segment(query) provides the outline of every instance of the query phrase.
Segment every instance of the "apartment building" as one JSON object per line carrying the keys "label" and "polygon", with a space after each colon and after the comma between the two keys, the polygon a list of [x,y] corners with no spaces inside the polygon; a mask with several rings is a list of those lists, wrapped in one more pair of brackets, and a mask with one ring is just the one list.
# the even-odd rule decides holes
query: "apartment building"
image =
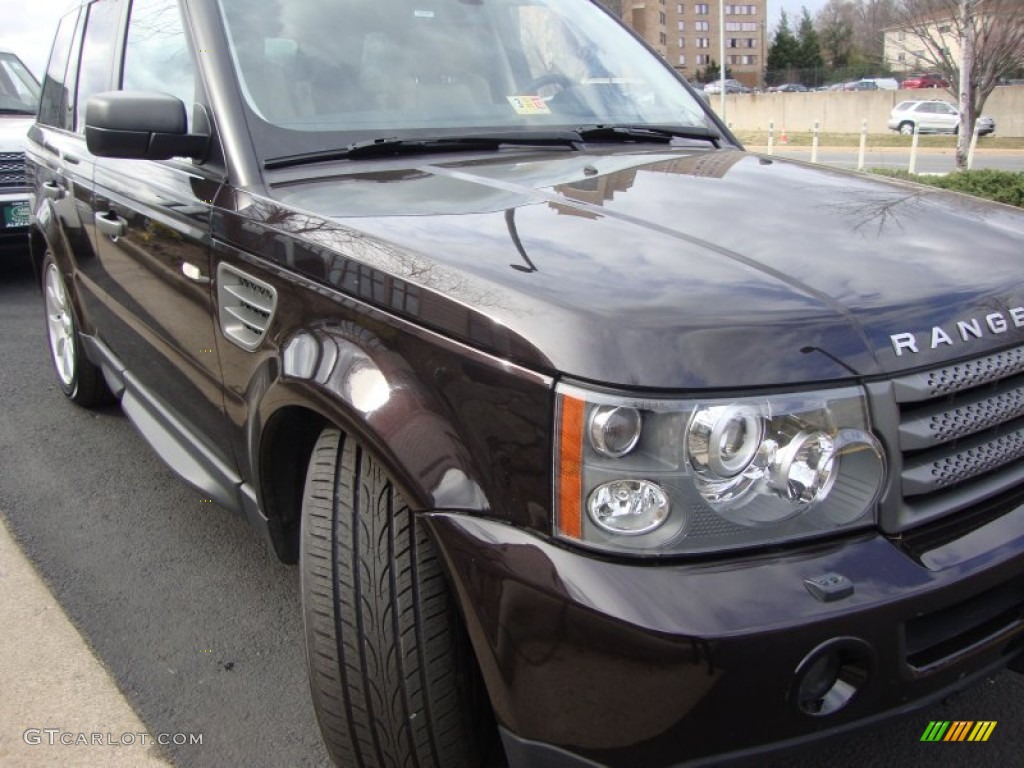
{"label": "apartment building", "polygon": [[[691,80],[713,60],[720,63],[720,8],[721,0],[675,2],[671,0],[622,0],[622,16],[625,22],[642,36],[676,69]],[[734,78],[751,87],[762,86],[768,45],[766,26],[767,0],[749,0],[743,3],[725,2],[725,53],[726,65]]]}
{"label": "apartment building", "polygon": [[[886,64],[896,73],[925,72],[947,69],[948,65],[958,66],[962,56],[958,25],[959,9],[940,4],[933,14],[924,14],[903,24],[898,24],[884,30],[884,56]],[[1015,45],[1020,58],[1019,44],[1024,17],[1022,0],[978,0],[971,10],[977,31],[976,44],[988,48],[990,58],[993,51],[1006,51],[1010,57]]]}

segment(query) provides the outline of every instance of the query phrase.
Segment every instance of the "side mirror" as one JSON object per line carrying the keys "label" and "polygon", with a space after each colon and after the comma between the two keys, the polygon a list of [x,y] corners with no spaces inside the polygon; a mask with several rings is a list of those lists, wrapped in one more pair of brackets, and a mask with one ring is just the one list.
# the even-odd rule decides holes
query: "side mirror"
{"label": "side mirror", "polygon": [[180,99],[166,93],[151,91],[111,91],[96,94],[88,98],[86,106],[85,129],[87,147],[92,154],[102,157],[161,160],[176,157],[205,158],[211,136],[187,133],[187,117],[185,105]]}

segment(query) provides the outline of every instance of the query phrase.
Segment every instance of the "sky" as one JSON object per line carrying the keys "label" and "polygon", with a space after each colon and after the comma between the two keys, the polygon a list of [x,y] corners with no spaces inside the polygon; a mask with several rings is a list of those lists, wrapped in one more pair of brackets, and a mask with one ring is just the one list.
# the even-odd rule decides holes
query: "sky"
{"label": "sky", "polygon": [[4,20],[0,28],[0,49],[9,50],[17,54],[39,80],[42,78],[56,26],[64,11],[75,5],[74,0],[0,0],[0,19]]}
{"label": "sky", "polygon": [[791,28],[795,27],[802,14],[802,8],[806,7],[813,19],[826,4],[828,0],[768,0],[768,9],[769,29],[773,31],[777,25],[781,14],[781,10],[785,10],[789,19]]}
{"label": "sky", "polygon": [[[4,20],[0,28],[0,48],[14,51],[41,81],[56,24],[63,12],[75,4],[75,0],[0,0],[0,19]],[[802,7],[806,5],[813,18],[828,0],[768,0],[768,16],[770,33],[777,26],[781,10],[785,9],[791,20],[799,19]]]}

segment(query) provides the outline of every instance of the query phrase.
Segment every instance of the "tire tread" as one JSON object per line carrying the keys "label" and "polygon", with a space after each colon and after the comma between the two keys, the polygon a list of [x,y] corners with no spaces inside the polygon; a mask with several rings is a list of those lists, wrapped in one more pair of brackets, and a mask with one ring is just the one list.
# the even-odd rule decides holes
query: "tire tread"
{"label": "tire tread", "polygon": [[467,768],[480,764],[474,720],[459,644],[454,609],[440,563],[425,530],[379,462],[354,441],[335,428],[327,428],[318,439],[309,466],[304,497],[301,572],[307,640],[307,654],[314,705],[328,749],[336,763],[347,768]]}

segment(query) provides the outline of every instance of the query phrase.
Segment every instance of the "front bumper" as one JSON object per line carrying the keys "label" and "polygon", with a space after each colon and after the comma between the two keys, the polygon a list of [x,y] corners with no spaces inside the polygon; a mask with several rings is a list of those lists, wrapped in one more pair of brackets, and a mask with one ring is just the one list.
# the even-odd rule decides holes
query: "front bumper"
{"label": "front bumper", "polygon": [[[673,766],[786,747],[924,705],[1017,658],[1024,649],[1024,505],[917,560],[892,541],[873,534],[789,552],[697,563],[646,564],[615,562],[567,549],[502,523],[442,513],[427,516],[450,573],[513,766]],[[855,692],[846,705],[829,715],[804,712],[807,674],[817,658],[834,651],[840,659],[843,678]],[[804,582],[834,572],[852,581],[854,593],[831,602],[813,596]]]}

